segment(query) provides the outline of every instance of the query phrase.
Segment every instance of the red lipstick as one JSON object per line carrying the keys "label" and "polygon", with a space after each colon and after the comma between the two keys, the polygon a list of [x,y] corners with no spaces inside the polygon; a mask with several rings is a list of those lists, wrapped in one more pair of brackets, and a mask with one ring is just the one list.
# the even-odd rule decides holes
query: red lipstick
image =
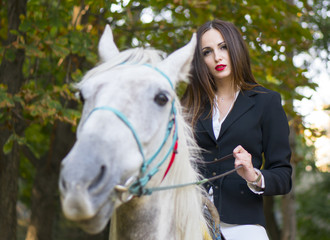
{"label": "red lipstick", "polygon": [[216,71],[223,71],[226,67],[228,65],[221,64],[219,66],[218,64],[215,68]]}

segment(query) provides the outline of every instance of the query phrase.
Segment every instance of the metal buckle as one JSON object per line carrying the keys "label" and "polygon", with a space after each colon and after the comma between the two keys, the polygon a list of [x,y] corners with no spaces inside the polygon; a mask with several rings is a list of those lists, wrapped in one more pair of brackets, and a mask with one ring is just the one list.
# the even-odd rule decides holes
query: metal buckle
{"label": "metal buckle", "polygon": [[114,188],[117,193],[119,198],[121,201],[121,202],[125,203],[131,200],[134,196],[129,190],[131,185],[136,181],[137,177],[133,176],[129,178],[124,185],[115,185],[115,187]]}

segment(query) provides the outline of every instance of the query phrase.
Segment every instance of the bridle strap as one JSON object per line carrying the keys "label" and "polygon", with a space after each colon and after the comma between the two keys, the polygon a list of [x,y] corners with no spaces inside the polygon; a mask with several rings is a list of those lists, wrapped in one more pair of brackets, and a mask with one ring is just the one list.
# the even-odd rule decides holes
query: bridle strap
{"label": "bridle strap", "polygon": [[108,106],[99,106],[101,107],[96,107],[93,109],[92,110],[87,117],[86,120],[90,117],[90,115],[96,111],[100,110],[104,110],[112,112],[123,122],[124,122],[126,126],[130,129],[133,135],[138,146],[140,152],[143,158],[144,161],[145,159],[145,158],[142,145],[137,134],[132,125],[129,121],[126,116],[116,109]]}
{"label": "bridle strap", "polygon": [[[172,141],[172,143],[169,149],[166,154],[161,161],[159,161],[155,167],[151,169],[148,173],[143,172],[144,169],[141,166],[141,174],[145,176],[139,178],[129,187],[129,191],[134,195],[140,196],[142,195],[146,195],[148,191],[149,190],[145,188],[146,185],[153,176],[158,172],[160,167],[165,161],[173,151],[175,144],[177,141],[178,137],[177,129],[175,126]],[[174,119],[174,123],[168,130],[169,133],[165,136],[164,140],[159,149],[153,156],[153,157],[148,160],[147,162],[148,164],[144,166],[145,169],[149,166],[152,161],[149,160],[154,160],[159,153],[162,148],[167,140],[169,136],[171,131],[170,131],[175,124],[175,120]]]}
{"label": "bridle strap", "polygon": [[[137,144],[142,157],[143,161],[142,165],[140,169],[140,177],[137,178],[135,182],[128,186],[128,190],[132,195],[139,196],[147,194],[148,190],[144,188],[149,181],[159,170],[160,166],[164,163],[171,153],[176,151],[178,139],[178,134],[176,124],[176,116],[175,99],[173,99],[171,108],[170,119],[166,131],[165,136],[161,144],[155,153],[147,160],[145,157],[142,144],[133,126],[128,119],[123,113],[116,109],[108,106],[103,106],[95,107],[88,115],[85,121],[96,111],[102,110],[109,111],[113,113],[129,128],[132,133]],[[174,130],[172,139],[172,143],[169,149],[161,161],[156,164],[156,166],[151,169],[146,173],[147,169],[156,158],[159,154],[170,136],[173,128]],[[165,77],[168,82],[174,91],[174,87],[170,79],[166,74],[156,67],[154,67],[149,64],[141,64],[144,66],[154,69],[164,77]],[[171,166],[175,157],[173,153],[169,165],[163,178],[165,177]]]}
{"label": "bridle strap", "polygon": [[[150,159],[146,161],[144,161],[142,166],[141,167],[141,172],[144,173],[149,165],[153,162],[153,161],[158,155],[162,149],[166,142],[169,137],[173,127],[176,125],[176,120],[175,118],[176,114],[176,110],[174,105],[174,101],[173,100],[172,105],[171,114],[173,114],[173,118],[169,121],[164,139],[163,140],[163,141],[158,149]],[[176,140],[177,139],[172,140],[175,142]],[[170,147],[173,149],[174,146]],[[173,138],[175,137],[174,135]]]}
{"label": "bridle strap", "polygon": [[[125,115],[116,109],[108,106],[101,106],[99,107],[95,107],[89,114],[86,120],[90,117],[90,115],[96,111],[103,110],[113,112],[131,131],[133,135],[138,146],[140,152],[143,159],[143,163],[140,169],[140,176],[129,188],[130,193],[137,196],[145,195],[148,191],[144,187],[154,175],[158,172],[160,167],[174,150],[175,146],[177,145],[178,135],[176,126],[176,121],[175,117],[169,121],[166,133],[162,143],[158,149],[152,157],[147,160],[144,154],[142,144],[134,128]],[[158,155],[169,138],[173,128],[174,128],[172,143],[169,149],[166,154],[161,161],[157,163],[157,164],[154,168],[150,169],[148,173],[145,173],[147,169],[153,161]],[[172,109],[171,114],[176,115],[175,106],[174,108],[174,101],[172,104]],[[173,164],[174,158],[173,159],[171,165]],[[168,173],[169,167],[167,171]]]}
{"label": "bridle strap", "polygon": [[158,68],[146,63],[141,65],[146,66],[155,70],[163,76],[163,77],[167,79],[168,83],[170,84],[172,89],[174,90],[174,88],[173,84],[170,79],[163,71]]}
{"label": "bridle strap", "polygon": [[167,168],[162,179],[162,181],[164,180],[168,173],[174,162],[175,157],[177,153],[178,144],[178,140],[176,140],[173,150],[171,158]]}

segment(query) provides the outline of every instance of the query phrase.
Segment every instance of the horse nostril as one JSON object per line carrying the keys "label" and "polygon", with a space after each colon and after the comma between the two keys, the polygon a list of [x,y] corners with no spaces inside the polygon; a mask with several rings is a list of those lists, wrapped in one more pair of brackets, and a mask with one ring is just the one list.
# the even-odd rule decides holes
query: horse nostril
{"label": "horse nostril", "polygon": [[65,190],[67,189],[67,186],[65,180],[62,178],[61,177],[60,184],[60,189]]}
{"label": "horse nostril", "polygon": [[102,180],[105,174],[106,168],[106,166],[102,165],[100,169],[100,172],[99,173],[94,180],[93,180],[88,189],[90,190],[96,187]]}

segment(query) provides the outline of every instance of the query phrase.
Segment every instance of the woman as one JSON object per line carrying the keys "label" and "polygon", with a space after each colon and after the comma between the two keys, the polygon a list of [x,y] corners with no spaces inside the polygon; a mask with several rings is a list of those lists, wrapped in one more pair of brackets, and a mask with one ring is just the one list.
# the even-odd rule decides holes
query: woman
{"label": "woman", "polygon": [[[292,169],[290,163],[291,154],[288,137],[289,131],[287,119],[281,104],[281,98],[279,93],[267,89],[257,84],[251,70],[248,50],[238,29],[231,23],[219,20],[213,20],[202,25],[197,32],[197,45],[194,56],[190,82],[183,97],[182,102],[187,112],[187,116],[194,129],[198,145],[205,150],[202,154],[204,162],[209,162],[201,167],[202,174],[207,178],[218,175],[241,165],[242,167],[235,173],[209,183],[205,187],[210,194],[220,214],[222,232],[226,239],[268,239],[265,229],[265,220],[263,212],[262,195],[277,195],[289,193],[291,186],[291,177]],[[232,153],[234,158],[212,164],[210,162]]]}

